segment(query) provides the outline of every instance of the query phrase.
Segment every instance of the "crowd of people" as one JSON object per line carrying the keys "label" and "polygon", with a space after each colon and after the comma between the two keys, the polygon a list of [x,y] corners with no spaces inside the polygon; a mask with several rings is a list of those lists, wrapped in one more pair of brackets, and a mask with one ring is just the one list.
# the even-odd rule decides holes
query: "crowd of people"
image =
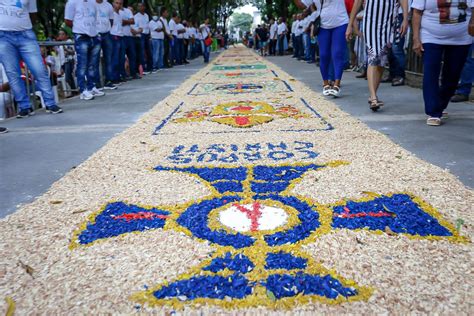
{"label": "crowd of people", "polygon": [[[368,107],[375,112],[385,105],[377,96],[385,66],[389,66],[390,76],[384,81],[391,81],[394,87],[405,83],[405,54],[407,32],[412,33],[414,51],[423,58],[424,71],[423,82],[423,94],[428,125],[439,126],[447,116],[446,109],[449,102],[460,102],[469,99],[474,73],[473,39],[474,33],[474,0],[293,0],[302,11],[293,16],[290,29],[285,18],[271,19],[268,25],[259,25],[253,35],[249,34],[244,38],[250,46],[255,45],[262,55],[284,55],[292,45],[294,58],[316,64],[318,54],[323,96],[341,96],[341,84],[344,71],[359,60],[359,66],[364,69],[360,77],[367,79],[369,92]],[[124,6],[123,0],[113,0],[112,4],[106,0],[68,0],[65,7],[65,24],[73,30],[73,42],[62,29],[56,39],[67,44],[57,47],[56,52],[60,57],[60,66],[71,89],[77,88],[81,100],[89,100],[106,95],[104,90],[113,90],[126,81],[140,79],[145,75],[175,66],[187,64],[189,59],[202,55],[205,63],[209,62],[210,47],[213,41],[208,18],[200,23],[184,20],[174,11],[169,18],[168,8],[164,7],[149,16],[143,3],[134,6]],[[63,111],[58,105],[45,64],[51,66],[56,62],[48,55],[52,48],[41,50],[32,27],[31,14],[37,12],[36,0],[0,2],[0,58],[9,82],[0,86],[0,92],[11,90],[18,105],[18,118],[25,118],[34,114],[23,76],[27,65],[48,113],[58,114]],[[101,80],[100,73],[102,65],[105,80]],[[220,40],[225,43],[225,36],[219,36]],[[7,128],[0,128],[0,133],[6,132]]]}
{"label": "crowd of people", "polygon": [[[368,104],[371,111],[377,111],[385,104],[378,96],[378,90],[381,82],[391,82],[393,86],[405,85],[405,77],[407,38],[409,31],[413,39],[413,51],[423,58],[423,94],[428,125],[435,126],[441,125],[441,118],[447,118],[446,108],[449,102],[468,101],[474,77],[473,37],[474,33],[474,0],[455,0],[449,1],[425,0],[294,0],[301,12],[292,16],[291,26],[288,30],[285,19],[279,17],[278,22],[271,19],[268,25],[258,25],[252,37],[254,47],[263,55],[283,55],[291,44],[294,58],[314,64],[319,57],[319,66],[322,78],[322,95],[337,97],[341,95],[341,83],[344,70],[352,68],[361,70],[362,74],[356,77],[367,79],[369,92]],[[389,77],[382,79],[385,67],[389,67]]]}
{"label": "crowd of people", "polygon": [[[64,43],[60,46],[40,49],[35,33],[32,28],[32,19],[38,8],[35,0],[23,0],[10,3],[0,1],[0,62],[3,66],[9,82],[1,86],[0,92],[11,90],[18,107],[17,118],[25,118],[35,114],[25,83],[25,76],[21,76],[25,71],[24,63],[34,79],[36,89],[40,92],[47,112],[55,114],[62,113],[63,109],[58,106],[51,84],[51,76],[44,65],[54,68],[55,59],[51,59],[51,54],[58,56],[60,69],[71,90],[77,89],[81,100],[91,100],[105,95],[104,90],[114,90],[126,81],[141,79],[143,76],[176,66],[188,64],[190,60],[202,55],[205,63],[209,62],[210,48],[213,41],[208,18],[200,23],[183,20],[176,12],[169,13],[167,7],[161,7],[158,13],[147,14],[144,3],[139,3],[135,6],[124,6],[123,0],[115,0],[111,3],[106,0],[67,0],[64,14],[65,24],[72,29],[73,39],[69,39],[65,30],[60,30],[56,40]],[[0,127],[0,133],[8,132],[6,128]],[[104,80],[100,77],[102,67]]]}

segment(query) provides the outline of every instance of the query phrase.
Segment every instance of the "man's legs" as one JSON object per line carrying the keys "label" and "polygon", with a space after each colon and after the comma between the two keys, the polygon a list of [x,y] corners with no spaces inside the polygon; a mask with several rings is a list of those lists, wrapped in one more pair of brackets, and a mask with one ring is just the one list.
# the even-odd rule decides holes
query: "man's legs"
{"label": "man's legs", "polygon": [[461,76],[460,82],[457,89],[456,94],[468,99],[471,92],[472,86],[474,79],[474,57],[473,52],[474,44],[471,44],[467,59],[462,71]]}
{"label": "man's legs", "polygon": [[153,63],[152,55],[151,50],[151,38],[150,34],[144,34],[145,39],[144,42],[144,50],[145,60],[146,66],[144,66],[144,71],[151,72]]}
{"label": "man's legs", "polygon": [[[20,64],[20,59],[21,59],[18,46],[23,43],[23,36],[16,33],[12,34],[9,32],[0,32],[3,36],[0,42],[0,61],[3,65],[11,87],[15,99],[18,103],[20,110],[26,110],[32,108],[25,84],[19,74],[21,73]],[[37,53],[32,50],[31,55],[34,56],[41,61],[41,54],[38,47]]]}
{"label": "man's legs", "polygon": [[428,43],[423,45],[424,50],[423,63],[424,67],[423,86],[423,94],[425,106],[425,112],[428,116],[441,118],[442,114],[442,108],[440,105],[440,96],[439,77],[441,69],[441,63],[444,50],[442,45]]}
{"label": "man's legs", "polygon": [[114,36],[112,38],[112,74],[111,78],[114,83],[119,83],[120,79],[121,67],[120,65],[122,48],[122,37]]}
{"label": "man's legs", "polygon": [[440,106],[442,112],[446,109],[451,98],[454,94],[462,72],[471,45],[449,45],[445,47],[443,61],[443,65],[441,82],[440,91]]}
{"label": "man's legs", "polygon": [[136,79],[137,75],[136,52],[134,38],[130,36],[124,36],[125,40],[126,44],[125,43],[126,49],[126,53],[128,60],[129,64],[130,76]]}
{"label": "man's legs", "polygon": [[76,73],[78,86],[79,86],[79,92],[81,93],[87,90],[86,78],[86,74],[88,70],[89,59],[89,51],[91,44],[90,38],[82,35],[75,35],[75,47],[77,59]]}
{"label": "man's legs", "polygon": [[112,78],[112,72],[113,74],[112,67],[112,52],[113,50],[112,45],[112,41],[110,33],[106,33],[101,36],[101,43],[103,54],[104,61],[105,65],[105,81],[106,83],[110,83],[113,79]]}
{"label": "man's legs", "polygon": [[99,68],[95,66],[100,63],[100,59],[101,43],[98,37],[90,38],[90,45],[88,53],[87,73],[86,77],[87,81],[87,90],[91,91],[95,87],[96,83],[96,78],[100,77]]}

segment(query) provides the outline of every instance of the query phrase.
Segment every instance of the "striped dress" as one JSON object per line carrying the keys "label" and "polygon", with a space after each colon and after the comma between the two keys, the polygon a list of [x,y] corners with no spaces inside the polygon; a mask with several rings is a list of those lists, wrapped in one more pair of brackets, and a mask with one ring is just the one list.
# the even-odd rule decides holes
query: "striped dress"
{"label": "striped dress", "polygon": [[390,47],[394,39],[394,26],[398,13],[398,0],[366,0],[365,10],[363,23],[364,23],[363,29],[367,52],[368,64],[370,66],[386,66],[388,63],[388,56]]}

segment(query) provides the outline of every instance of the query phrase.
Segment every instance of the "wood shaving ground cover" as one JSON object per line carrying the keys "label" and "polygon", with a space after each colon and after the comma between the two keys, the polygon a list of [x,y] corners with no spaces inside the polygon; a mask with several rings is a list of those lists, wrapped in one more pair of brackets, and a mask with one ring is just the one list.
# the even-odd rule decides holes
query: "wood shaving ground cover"
{"label": "wood shaving ground cover", "polygon": [[[474,193],[445,170],[421,160],[341,110],[330,100],[319,95],[272,64],[242,47],[229,49],[218,57],[217,63],[236,69],[212,70],[216,62],[193,75],[130,128],[111,140],[95,154],[54,184],[47,193],[0,221],[0,298],[0,310],[11,310],[11,297],[17,314],[93,314],[170,313],[179,308],[181,314],[286,314],[343,313],[354,314],[405,313],[468,314],[474,312],[472,226]],[[285,245],[281,249],[292,249],[291,254],[305,256],[344,279],[353,280],[358,287],[371,289],[370,295],[363,299],[332,304],[324,301],[302,299],[289,307],[272,303],[278,293],[268,293],[261,305],[240,305],[231,299],[224,299],[222,306],[208,301],[170,305],[136,302],[131,296],[166,283],[172,284],[176,279],[215,257],[220,248],[170,224],[176,221],[177,214],[171,212],[164,228],[149,230],[108,238],[91,245],[70,249],[76,232],[89,218],[110,203],[119,201],[140,206],[164,206],[181,211],[182,205],[192,205],[215,193],[213,188],[188,172],[154,171],[154,167],[179,168],[198,166],[213,169],[224,166],[231,168],[253,164],[272,166],[284,163],[293,167],[312,163],[320,166],[337,161],[346,162],[308,171],[288,189],[288,194],[327,208],[349,201],[368,200],[394,193],[408,193],[428,203],[460,238],[431,240],[393,233],[393,227],[378,234],[365,230],[332,229],[305,242]],[[246,104],[262,102],[290,106],[307,115],[299,118],[276,116],[270,121],[244,127],[236,122],[252,121],[252,107],[224,113],[235,121],[222,124],[209,119],[189,122],[173,121],[190,111],[209,110],[231,102]],[[187,94],[198,83],[219,85],[245,83],[257,84],[271,80],[285,82],[292,88],[250,93],[241,87],[232,87],[227,90],[235,93],[211,93],[197,96]],[[226,72],[266,72],[262,75],[228,79],[221,75]],[[272,152],[281,142],[292,155],[280,160]],[[261,147],[259,160],[249,161],[248,144]],[[295,211],[288,206],[288,225],[297,225],[301,220],[292,215]],[[253,64],[266,65],[265,69],[239,69]],[[245,250],[245,254],[255,261],[261,256]],[[305,99],[317,115],[302,103]],[[303,154],[301,148],[306,146],[309,153]],[[322,130],[329,123],[333,129]],[[241,203],[249,209],[251,203]],[[213,223],[219,225],[217,215]]]}

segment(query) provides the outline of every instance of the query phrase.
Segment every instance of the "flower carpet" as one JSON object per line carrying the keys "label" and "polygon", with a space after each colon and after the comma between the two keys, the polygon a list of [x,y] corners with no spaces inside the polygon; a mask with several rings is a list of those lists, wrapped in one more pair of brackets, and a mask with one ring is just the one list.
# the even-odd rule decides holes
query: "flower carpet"
{"label": "flower carpet", "polygon": [[137,122],[52,186],[46,194],[1,221],[0,293],[5,299],[0,306],[16,310],[20,314],[123,314],[138,313],[228,314],[316,313],[422,313],[467,314],[473,311],[472,232],[474,194],[449,173],[419,159],[338,108],[331,101],[312,91],[274,65],[243,47],[234,47],[220,54],[215,61],[191,77]]}

